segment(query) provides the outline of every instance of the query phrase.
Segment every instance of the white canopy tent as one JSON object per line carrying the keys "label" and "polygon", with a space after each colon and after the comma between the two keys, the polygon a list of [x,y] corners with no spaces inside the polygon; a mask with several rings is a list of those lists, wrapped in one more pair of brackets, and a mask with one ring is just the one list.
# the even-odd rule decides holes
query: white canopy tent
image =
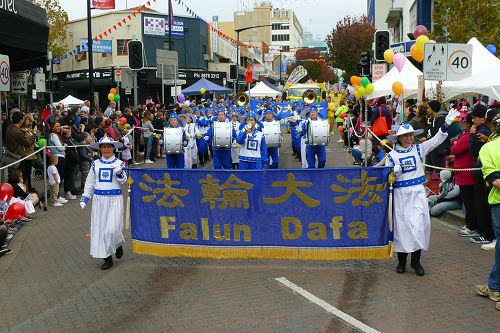
{"label": "white canopy tent", "polygon": [[394,67],[385,75],[380,79],[373,83],[374,90],[371,94],[367,95],[367,98],[370,99],[393,94],[392,90],[392,86],[394,82],[398,81],[402,83],[404,90],[404,95],[401,97],[404,99],[415,97],[417,95],[418,81],[418,76],[423,74],[409,61],[406,60],[401,72],[398,71],[396,67]]}
{"label": "white canopy tent", "polygon": [[248,94],[252,97],[273,97],[273,98],[281,95],[281,92],[273,89],[269,87],[265,84],[263,82],[259,82],[257,85],[248,91],[245,92]]}
{"label": "white canopy tent", "polygon": [[69,95],[61,101],[53,103],[56,105],[62,104],[66,107],[73,106],[79,106],[83,105],[84,101],[77,98],[71,95]]}

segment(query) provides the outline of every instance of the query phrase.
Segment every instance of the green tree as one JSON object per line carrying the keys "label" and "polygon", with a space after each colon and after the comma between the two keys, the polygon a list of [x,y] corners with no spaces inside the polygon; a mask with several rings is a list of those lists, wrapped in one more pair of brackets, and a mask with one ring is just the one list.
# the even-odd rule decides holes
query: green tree
{"label": "green tree", "polygon": [[449,42],[458,43],[465,43],[472,37],[476,37],[483,45],[494,44],[498,49],[500,42],[500,0],[435,0],[434,5],[433,14],[434,28],[431,35],[434,39],[447,36]]}
{"label": "green tree", "polygon": [[366,16],[356,17],[345,16],[342,20],[338,21],[335,27],[327,37],[326,41],[329,52],[328,60],[333,67],[344,70],[344,81],[349,81],[350,76],[360,74],[358,65],[361,57],[361,53],[372,49],[373,40],[376,29]]}
{"label": "green tree", "polygon": [[334,70],[327,65],[323,56],[321,56],[319,51],[315,49],[309,48],[303,48],[297,50],[295,54],[295,62],[287,66],[287,74],[290,74],[297,66],[301,65],[307,70],[308,74],[306,77],[301,80],[301,82],[305,82],[309,79],[319,82],[334,82],[335,79]]}
{"label": "green tree", "polygon": [[28,0],[31,2],[45,9],[47,13],[47,19],[49,27],[48,47],[48,51],[51,51],[54,58],[61,56],[66,53],[68,49],[67,40],[67,25],[69,20],[67,12],[61,7],[58,0]]}

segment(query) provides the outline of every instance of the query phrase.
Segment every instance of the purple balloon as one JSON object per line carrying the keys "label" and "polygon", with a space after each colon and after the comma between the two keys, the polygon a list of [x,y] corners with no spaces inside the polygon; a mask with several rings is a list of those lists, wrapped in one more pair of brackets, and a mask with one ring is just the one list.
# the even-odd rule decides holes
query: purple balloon
{"label": "purple balloon", "polygon": [[414,31],[414,35],[415,39],[422,35],[428,36],[428,31],[426,27],[422,25],[417,25]]}
{"label": "purple balloon", "polygon": [[177,97],[178,102],[183,103],[185,101],[185,97],[181,92]]}
{"label": "purple balloon", "polygon": [[393,62],[394,66],[398,69],[399,72],[401,72],[404,66],[406,59],[405,55],[402,53],[397,53],[394,55]]}
{"label": "purple balloon", "polygon": [[486,46],[486,48],[491,54],[496,55],[497,50],[496,49],[495,45],[491,44],[490,44]]}

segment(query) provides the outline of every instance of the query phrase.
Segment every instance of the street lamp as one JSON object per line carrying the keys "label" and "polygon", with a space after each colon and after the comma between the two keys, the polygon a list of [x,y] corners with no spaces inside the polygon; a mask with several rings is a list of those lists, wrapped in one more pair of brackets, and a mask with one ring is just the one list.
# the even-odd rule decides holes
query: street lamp
{"label": "street lamp", "polygon": [[272,24],[267,24],[265,25],[259,25],[253,26],[237,29],[233,30],[236,32],[237,36],[237,61],[236,66],[237,64],[237,69],[236,84],[235,82],[236,87],[236,91],[238,90],[238,86],[239,82],[238,83],[239,73],[238,74],[239,67],[239,63],[240,59],[239,54],[239,33],[250,29],[264,27],[272,26]]}

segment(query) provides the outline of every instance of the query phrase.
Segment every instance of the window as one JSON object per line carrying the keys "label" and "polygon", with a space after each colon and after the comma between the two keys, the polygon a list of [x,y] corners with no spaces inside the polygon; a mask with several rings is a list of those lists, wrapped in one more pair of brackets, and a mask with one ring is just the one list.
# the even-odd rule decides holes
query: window
{"label": "window", "polygon": [[118,39],[117,42],[117,56],[128,56],[128,42],[131,40],[129,39]]}

